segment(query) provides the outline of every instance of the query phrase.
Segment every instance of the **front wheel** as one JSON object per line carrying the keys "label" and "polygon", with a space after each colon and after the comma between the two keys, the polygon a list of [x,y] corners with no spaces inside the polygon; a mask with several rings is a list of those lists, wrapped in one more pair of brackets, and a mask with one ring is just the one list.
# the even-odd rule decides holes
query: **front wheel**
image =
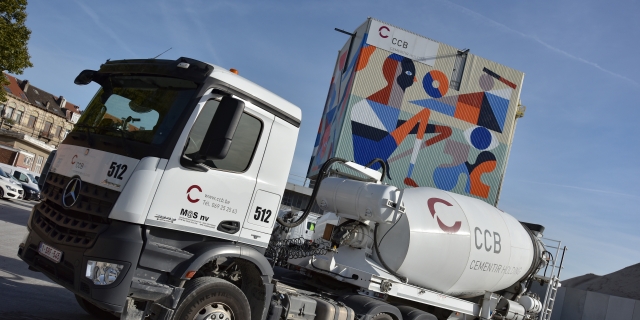
{"label": "front wheel", "polygon": [[234,285],[222,279],[211,277],[200,277],[187,282],[185,289],[178,307],[176,311],[174,319],[179,320],[250,320],[250,305],[246,297],[240,289]]}
{"label": "front wheel", "polygon": [[0,199],[4,199],[5,198],[4,193],[4,191],[1,187],[0,190]]}

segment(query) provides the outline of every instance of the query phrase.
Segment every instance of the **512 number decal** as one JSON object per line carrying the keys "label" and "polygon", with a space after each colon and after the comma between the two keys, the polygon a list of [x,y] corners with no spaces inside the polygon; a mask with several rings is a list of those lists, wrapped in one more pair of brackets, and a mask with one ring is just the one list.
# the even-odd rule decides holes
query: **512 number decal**
{"label": "512 number decal", "polygon": [[260,207],[256,207],[255,213],[254,216],[254,220],[261,221],[267,223],[269,223],[268,219],[271,217],[272,211],[270,210],[264,209]]}
{"label": "512 number decal", "polygon": [[121,180],[123,179],[123,175],[126,171],[128,167],[127,166],[126,164],[119,164],[115,162],[112,162],[106,176],[115,178]]}

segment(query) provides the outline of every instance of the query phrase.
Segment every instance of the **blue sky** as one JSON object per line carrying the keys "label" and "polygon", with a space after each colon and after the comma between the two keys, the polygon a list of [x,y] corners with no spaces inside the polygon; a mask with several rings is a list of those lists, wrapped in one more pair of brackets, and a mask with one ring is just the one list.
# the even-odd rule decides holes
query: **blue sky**
{"label": "blue sky", "polygon": [[161,58],[172,59],[185,56],[240,70],[241,75],[265,87],[302,108],[303,120],[291,174],[305,175],[338,50],[348,38],[332,29],[336,27],[352,31],[370,16],[458,48],[470,48],[473,53],[524,72],[525,76],[521,99],[527,110],[525,117],[519,120],[502,190],[499,207],[520,220],[546,225],[546,237],[562,240],[569,248],[562,279],[587,273],[606,274],[640,261],[639,209],[640,194],[638,158],[640,154],[640,64],[635,62],[640,43],[640,2],[631,0],[610,2],[585,0],[523,1],[272,1],[31,1],[28,7],[28,26],[33,30],[29,47],[34,66],[18,77],[54,94],[61,95],[84,108],[97,88],[95,84],[82,87],[73,84],[73,79],[82,69],[95,69],[107,59],[150,58],[171,47]]}

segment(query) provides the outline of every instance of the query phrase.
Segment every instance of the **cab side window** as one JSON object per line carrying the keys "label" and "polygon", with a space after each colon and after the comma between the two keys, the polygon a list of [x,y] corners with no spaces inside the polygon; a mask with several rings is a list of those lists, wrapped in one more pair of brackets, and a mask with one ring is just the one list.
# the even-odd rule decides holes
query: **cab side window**
{"label": "cab side window", "polygon": [[[261,134],[263,125],[261,121],[247,113],[243,113],[240,120],[227,156],[223,159],[217,160],[208,160],[204,164],[210,168],[236,172],[244,172],[250,165]],[[185,156],[188,158],[200,149],[201,144],[218,107],[220,101],[214,100],[209,100],[206,104],[196,120],[189,136],[188,143],[185,150]]]}

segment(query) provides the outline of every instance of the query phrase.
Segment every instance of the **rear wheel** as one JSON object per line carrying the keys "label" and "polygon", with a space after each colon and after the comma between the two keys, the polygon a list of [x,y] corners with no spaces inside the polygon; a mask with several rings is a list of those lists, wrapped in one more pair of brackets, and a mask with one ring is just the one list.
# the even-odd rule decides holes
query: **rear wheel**
{"label": "rear wheel", "polygon": [[179,305],[173,319],[180,320],[250,320],[250,306],[246,297],[240,289],[227,281],[218,278],[210,277],[201,277],[188,281],[187,283]]}
{"label": "rear wheel", "polygon": [[386,313],[380,313],[376,315],[370,320],[393,320],[393,317]]}
{"label": "rear wheel", "polygon": [[111,313],[101,309],[96,306],[85,299],[78,295],[75,295],[76,300],[83,310],[94,317],[98,319],[113,320],[119,319],[120,318]]}

